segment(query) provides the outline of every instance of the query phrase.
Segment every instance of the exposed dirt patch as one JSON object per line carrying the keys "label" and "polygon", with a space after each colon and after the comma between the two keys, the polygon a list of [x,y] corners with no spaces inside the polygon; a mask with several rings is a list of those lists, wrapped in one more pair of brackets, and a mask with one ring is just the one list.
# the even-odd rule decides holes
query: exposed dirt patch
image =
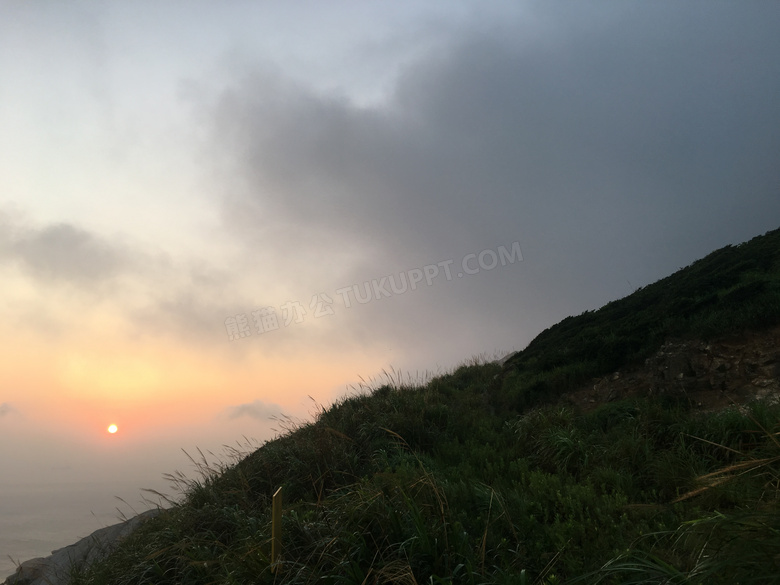
{"label": "exposed dirt patch", "polygon": [[625,368],[608,376],[594,379],[589,385],[563,395],[560,400],[588,411],[604,403],[631,397],[644,397],[669,395],[688,400],[691,405],[704,410],[716,410],[735,403],[741,404],[752,399],[770,397],[780,401],[780,326],[765,331],[726,336],[707,342],[692,340],[668,340],[644,365]]}

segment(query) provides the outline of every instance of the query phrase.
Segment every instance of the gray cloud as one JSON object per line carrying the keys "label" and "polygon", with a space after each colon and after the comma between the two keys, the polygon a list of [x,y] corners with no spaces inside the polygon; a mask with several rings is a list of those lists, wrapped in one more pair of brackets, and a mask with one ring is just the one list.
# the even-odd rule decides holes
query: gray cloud
{"label": "gray cloud", "polygon": [[3,235],[0,239],[0,260],[17,263],[26,272],[34,278],[46,283],[69,283],[82,287],[103,283],[118,275],[132,266],[131,254],[121,246],[71,224],[62,223],[38,227],[24,226],[10,217],[0,214],[0,227]]}
{"label": "gray cloud", "polygon": [[267,403],[260,400],[259,400],[230,407],[227,411],[227,414],[230,419],[234,419],[242,417],[247,417],[262,420],[267,420],[282,415],[281,407],[272,403]]}
{"label": "gray cloud", "polygon": [[[740,241],[776,227],[780,211],[780,101],[779,39],[770,23],[779,21],[780,8],[771,4],[716,5],[703,16],[699,6],[657,3],[627,7],[612,4],[578,13],[538,9],[536,17],[546,34],[526,38],[511,27],[453,38],[448,50],[440,50],[405,70],[386,105],[358,108],[344,98],[320,95],[259,69],[222,92],[212,111],[215,155],[232,174],[231,195],[225,198],[225,222],[250,247],[259,268],[329,287],[328,271],[358,281],[520,240],[527,258],[521,267],[464,283],[455,282],[408,303],[407,312],[378,301],[365,307],[362,319],[348,325],[354,334],[367,322],[377,334],[415,338],[428,347],[433,337],[420,328],[459,338],[484,327],[502,341],[521,330],[527,335],[562,317],[624,295],[725,244]],[[344,249],[354,250],[362,262],[341,260]]]}
{"label": "gray cloud", "polygon": [[144,279],[157,283],[149,288],[144,304],[133,307],[130,311],[131,319],[139,336],[171,336],[190,345],[221,345],[225,338],[224,320],[228,315],[235,314],[241,309],[245,310],[252,306],[241,293],[235,290],[233,277],[221,269],[200,263],[194,263],[181,260],[175,262],[169,259],[161,261]]}
{"label": "gray cloud", "polygon": [[0,404],[0,418],[7,416],[14,413],[18,412],[10,403],[4,402]]}
{"label": "gray cloud", "polygon": [[[223,95],[215,113],[220,143],[231,150],[250,189],[233,211],[243,213],[245,229],[255,235],[294,224],[319,234],[349,233],[351,240],[381,248],[419,249],[420,244],[448,251],[465,237],[510,231],[530,231],[539,218],[549,227],[564,219],[576,233],[604,219],[648,215],[654,222],[676,221],[681,215],[723,213],[739,188],[763,184],[772,174],[778,139],[777,66],[771,56],[779,46],[771,31],[719,10],[706,22],[675,25],[674,19],[690,20],[689,10],[654,11],[627,12],[596,29],[590,17],[579,27],[563,22],[557,35],[531,48],[504,35],[497,38],[475,37],[454,43],[449,53],[419,63],[402,76],[390,107],[369,110],[352,107],[348,101],[318,96],[267,75],[258,75]],[[739,46],[723,50],[723,36]]]}
{"label": "gray cloud", "polygon": [[[86,294],[87,299],[99,298],[116,303],[118,309],[125,311],[138,336],[170,336],[195,344],[221,344],[224,340],[224,318],[248,303],[241,303],[242,296],[233,289],[234,279],[224,271],[201,261],[171,257],[159,251],[151,252],[139,246],[126,243],[117,238],[109,239],[72,224],[35,225],[13,213],[0,211],[0,262],[17,266],[38,285],[45,287],[72,287]],[[28,310],[21,306],[16,318],[43,331],[60,332],[58,318],[37,307]],[[122,285],[129,283],[139,298],[127,298],[122,295]]]}

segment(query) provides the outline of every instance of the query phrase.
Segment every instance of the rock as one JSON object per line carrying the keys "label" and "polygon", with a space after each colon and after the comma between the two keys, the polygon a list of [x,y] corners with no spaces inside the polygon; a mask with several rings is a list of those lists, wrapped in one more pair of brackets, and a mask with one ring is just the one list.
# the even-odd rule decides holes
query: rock
{"label": "rock", "polygon": [[775,380],[771,379],[763,378],[757,378],[752,381],[752,385],[759,387],[764,388],[772,385],[775,384]]}
{"label": "rock", "polygon": [[496,365],[502,366],[510,359],[518,353],[520,353],[516,351],[514,351],[507,354],[501,358],[494,361],[493,363],[498,364]]}
{"label": "rock", "polygon": [[159,514],[160,509],[153,509],[142,513],[126,521],[97,530],[90,535],[69,546],[53,551],[50,556],[43,558],[36,558],[24,562],[18,567],[16,572],[6,579],[5,585],[67,585],[70,580],[71,568],[87,566],[107,555],[120,541],[131,533],[143,522]]}
{"label": "rock", "polygon": [[587,411],[612,400],[633,397],[651,396],[655,397],[664,396],[680,400],[704,410],[713,410],[747,402],[754,399],[766,399],[780,402],[780,326],[758,331],[743,331],[704,341],[669,339],[652,355],[646,358],[643,363],[631,365],[617,372],[595,379],[568,393],[567,401]]}

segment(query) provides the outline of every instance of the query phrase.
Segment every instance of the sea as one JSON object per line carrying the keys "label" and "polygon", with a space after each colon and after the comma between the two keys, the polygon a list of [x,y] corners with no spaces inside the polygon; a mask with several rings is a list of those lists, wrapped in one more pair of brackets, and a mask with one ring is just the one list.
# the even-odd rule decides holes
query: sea
{"label": "sea", "polygon": [[[125,481],[73,482],[57,485],[42,483],[30,483],[24,484],[0,483],[0,583],[15,571],[19,563],[33,558],[48,556],[52,551],[74,543],[98,529],[117,523],[126,518],[162,504],[161,500],[141,490],[146,487],[164,492],[169,491],[160,479],[138,483],[137,487]],[[154,501],[143,501],[148,498]]]}

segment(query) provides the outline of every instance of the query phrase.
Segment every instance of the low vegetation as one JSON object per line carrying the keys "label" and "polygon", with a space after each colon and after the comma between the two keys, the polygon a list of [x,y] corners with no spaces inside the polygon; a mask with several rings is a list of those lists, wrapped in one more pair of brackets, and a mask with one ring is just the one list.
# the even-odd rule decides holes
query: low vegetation
{"label": "low vegetation", "polygon": [[[199,478],[171,477],[182,486],[183,498],[144,525],[105,560],[73,574],[74,585],[306,583],[331,584],[405,583],[522,584],[602,583],[713,584],[780,583],[780,405],[759,401],[703,414],[678,396],[657,400],[639,398],[607,403],[585,413],[560,404],[555,398],[591,379],[644,359],[670,336],[704,338],[780,324],[780,229],[742,245],[719,250],[680,272],[593,312],[567,319],[545,331],[506,365],[474,363],[416,385],[396,376],[321,410],[313,421],[292,426],[276,439],[231,463],[214,464],[198,458]],[[274,568],[270,562],[271,496],[280,485],[284,494],[282,561]]]}
{"label": "low vegetation", "polygon": [[640,363],[670,338],[712,339],[720,335],[747,330],[761,330],[780,324],[780,228],[739,245],[724,247],[674,274],[636,291],[630,296],[610,303],[596,311],[588,311],[576,317],[569,317],[539,334],[524,350],[510,360],[502,390],[501,407],[517,409],[548,402],[592,379],[615,371],[629,364]]}

